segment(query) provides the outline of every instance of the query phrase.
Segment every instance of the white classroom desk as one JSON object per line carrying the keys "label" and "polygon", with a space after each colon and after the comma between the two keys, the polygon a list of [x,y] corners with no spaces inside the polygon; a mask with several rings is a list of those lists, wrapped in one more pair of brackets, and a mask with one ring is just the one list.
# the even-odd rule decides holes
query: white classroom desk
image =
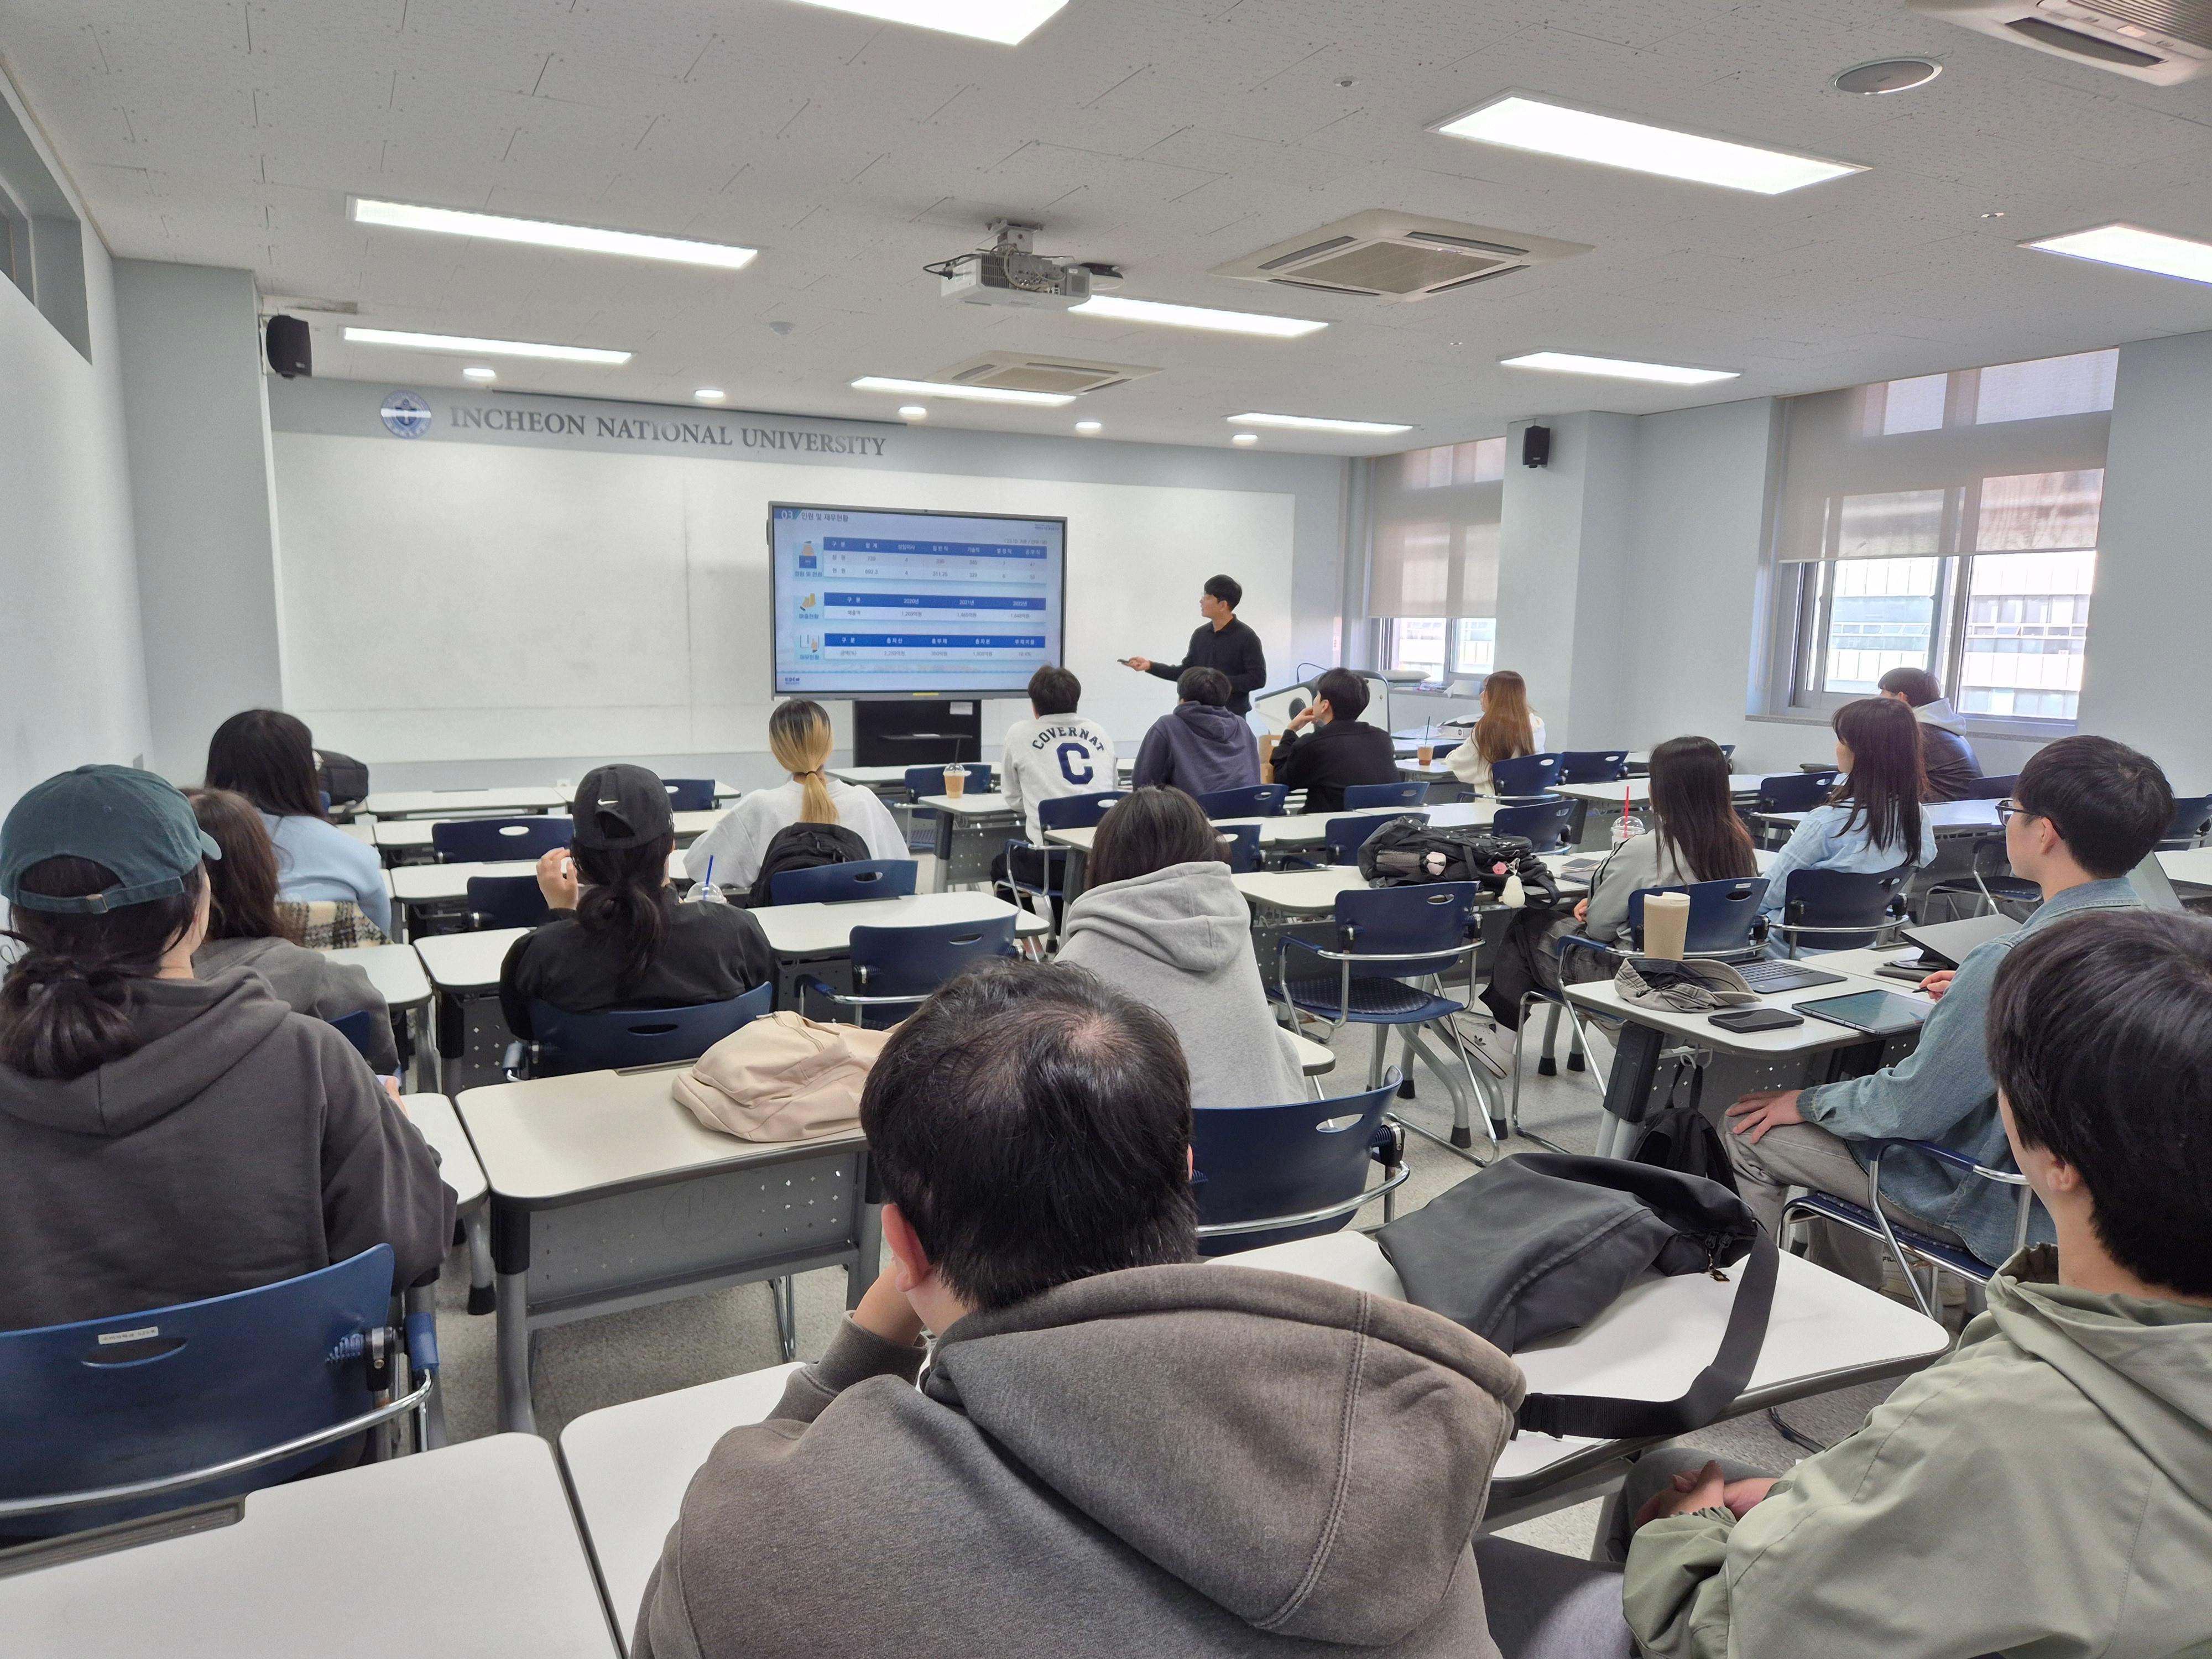
{"label": "white classroom desk", "polygon": [[[502,1435],[266,1488],[210,1513],[199,1530],[160,1537],[161,1520],[112,1536],[112,1548],[0,1576],[0,1627],[15,1659],[117,1659],[157,1653],[167,1659],[380,1659],[409,1646],[477,1659],[610,1659],[619,1652],[550,1448],[532,1436]],[[83,1545],[66,1536],[36,1551],[67,1557]]]}
{"label": "white classroom desk", "polygon": [[[1424,814],[1431,824],[1443,827],[1467,826],[1486,828],[1494,819],[1499,804],[1488,799],[1423,807],[1396,807],[1213,820],[1218,829],[1257,825],[1261,852],[1324,845],[1328,823],[1340,817],[1395,817],[1413,813]],[[1046,830],[1044,839],[1053,845],[1064,846],[1088,854],[1095,841],[1097,828]]]}
{"label": "white classroom desk", "polygon": [[340,832],[364,843],[374,844],[374,823],[361,822],[349,822],[332,824]]}
{"label": "white classroom desk", "polygon": [[437,990],[457,995],[479,994],[496,988],[506,954],[514,943],[532,930],[526,928],[507,928],[427,935],[414,943],[426,974]]}
{"label": "white classroom desk", "polygon": [[[1921,805],[1923,822],[1938,839],[1955,836],[2002,834],[2002,824],[1996,810],[1996,802],[1990,799],[1967,799],[1950,802],[1923,802]],[[1767,822],[1795,827],[1810,815],[1805,811],[1759,813],[1755,815]]]}
{"label": "white classroom desk", "polygon": [[399,943],[330,950],[324,953],[333,960],[362,968],[389,1009],[403,1013],[413,1040],[417,1075],[422,1073],[426,1054],[434,1065],[435,1047],[428,1032],[428,1021],[422,1017],[431,1000],[432,989],[419,957],[411,944]]}
{"label": "white classroom desk", "polygon": [[[401,865],[386,869],[386,877],[394,901],[410,908],[460,903],[465,900],[468,883],[471,878],[535,876],[536,866],[534,860],[476,863],[465,862]],[[689,882],[681,856],[672,852],[667,870],[672,882]]]}
{"label": "white classroom desk", "polygon": [[483,1170],[449,1099],[442,1094],[423,1093],[403,1095],[402,1104],[410,1121],[440,1158],[440,1175],[455,1194],[457,1214],[482,1203],[488,1188]]}
{"label": "white classroom desk", "polygon": [[[832,767],[825,769],[829,776],[863,787],[903,793],[908,767],[900,765]],[[1117,775],[1125,776],[1133,774],[1135,763],[1134,757],[1117,757],[1115,763]],[[991,763],[994,781],[1002,775],[1002,769],[999,763]]]}
{"label": "white classroom desk", "polygon": [[[776,961],[777,1007],[798,1009],[799,978],[817,975],[837,990],[849,990],[848,975],[836,966],[849,957],[851,931],[857,927],[920,927],[991,921],[1014,915],[1017,937],[1042,934],[1049,930],[1045,919],[983,891],[919,894],[894,899],[805,903],[763,907],[749,912],[760,924]],[[817,1018],[836,1018],[834,1008],[817,1007]]]}
{"label": "white classroom desk", "polygon": [[[1632,805],[1644,805],[1651,799],[1651,781],[1647,775],[1601,783],[1554,784],[1553,793],[1600,805],[1620,805],[1626,792]],[[1729,778],[1730,794],[1737,798],[1755,798],[1767,777],[1796,774],[1732,774]]]}
{"label": "white classroom desk", "polygon": [[2170,882],[2188,885],[2212,887],[2212,846],[2160,852],[2157,858]]}
{"label": "white classroom desk", "polygon": [[671,1091],[687,1063],[631,1071],[582,1073],[463,1091],[455,1105],[489,1181],[496,1285],[499,1419],[502,1430],[532,1430],[530,1333],[573,1321],[836,1265],[848,1268],[848,1308],[878,1274],[875,1217],[864,1200],[866,1142],[858,1127],[799,1142],[756,1142],[704,1127]]}
{"label": "white classroom desk", "polygon": [[915,805],[937,811],[934,852],[939,861],[939,882],[942,888],[988,881],[993,860],[1002,850],[1006,841],[1024,836],[1022,814],[1013,809],[1002,793],[968,793],[957,798],[940,794],[917,797]]}
{"label": "white classroom desk", "polygon": [[360,805],[359,811],[380,820],[390,817],[479,816],[494,813],[531,814],[563,810],[568,805],[563,792],[547,784],[469,789],[374,792]]}
{"label": "white classroom desk", "polygon": [[[376,847],[382,852],[403,855],[412,854],[428,855],[434,852],[434,826],[443,820],[434,818],[404,818],[380,821],[368,828]],[[678,845],[685,846],[703,834],[724,816],[724,808],[679,812],[672,814]]]}
{"label": "white classroom desk", "polygon": [[[1322,915],[1333,912],[1337,897],[1345,891],[1368,890],[1369,884],[1356,866],[1329,866],[1313,870],[1256,871],[1233,876],[1234,884],[1255,908],[1298,915]],[[1562,897],[1586,892],[1587,883],[1564,875],[1564,866],[1575,854],[1541,854],[1542,861],[1552,872]]]}

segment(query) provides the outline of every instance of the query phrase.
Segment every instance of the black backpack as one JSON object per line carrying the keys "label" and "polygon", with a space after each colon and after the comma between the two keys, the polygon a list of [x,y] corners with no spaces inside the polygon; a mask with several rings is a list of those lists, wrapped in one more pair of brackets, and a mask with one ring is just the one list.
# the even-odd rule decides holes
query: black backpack
{"label": "black backpack", "polygon": [[365,763],[336,750],[319,750],[313,752],[318,766],[318,788],[328,796],[330,811],[341,813],[358,805],[369,793],[369,773]]}
{"label": "black backpack", "polygon": [[747,908],[762,908],[772,903],[772,878],[781,872],[869,859],[867,846],[858,834],[839,823],[798,823],[779,830],[767,845],[758,878],[744,900]]}
{"label": "black backpack", "polygon": [[[1632,1161],[1696,1176],[1715,1182],[1735,1193],[1738,1189],[1724,1137],[1699,1109],[1703,1081],[1703,1069],[1679,1060],[1665,1101],[1644,1118],[1631,1158]],[[1692,1075],[1687,1104],[1677,1104],[1673,1097],[1686,1065]]]}
{"label": "black backpack", "polygon": [[1527,837],[1495,836],[1474,826],[1436,826],[1419,817],[1394,818],[1372,833],[1358,851],[1358,869],[1371,884],[1388,886],[1452,882],[1475,882],[1492,896],[1502,891],[1510,875],[1519,875],[1528,907],[1554,906],[1559,895],[1551,872],[1534,854],[1532,842]]}

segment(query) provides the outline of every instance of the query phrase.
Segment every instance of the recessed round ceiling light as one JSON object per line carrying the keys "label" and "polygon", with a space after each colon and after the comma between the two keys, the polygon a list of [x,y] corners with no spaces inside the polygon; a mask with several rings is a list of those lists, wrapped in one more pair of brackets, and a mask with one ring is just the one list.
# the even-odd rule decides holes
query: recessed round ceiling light
{"label": "recessed round ceiling light", "polygon": [[1877,95],[1911,89],[1924,85],[1941,74],[1941,65],[1932,60],[1917,58],[1901,58],[1875,61],[1852,67],[1835,76],[1831,83],[1838,91],[1863,95]]}
{"label": "recessed round ceiling light", "polygon": [[471,380],[479,382],[489,382],[496,379],[496,372],[493,368],[484,365],[469,365],[463,369],[464,376]]}
{"label": "recessed round ceiling light", "polygon": [[1084,435],[1096,435],[1103,430],[1103,423],[1095,420],[1084,420],[1075,423],[1074,431]]}
{"label": "recessed round ceiling light", "polygon": [[1235,445],[1242,447],[1254,447],[1260,441],[1257,434],[1240,433],[1233,435],[1231,441]]}
{"label": "recessed round ceiling light", "polygon": [[928,411],[926,406],[915,404],[902,405],[898,411],[901,417],[908,421],[922,421],[927,418]]}
{"label": "recessed round ceiling light", "polygon": [[711,386],[699,387],[693,394],[696,400],[708,403],[722,402],[728,395],[723,388]]}

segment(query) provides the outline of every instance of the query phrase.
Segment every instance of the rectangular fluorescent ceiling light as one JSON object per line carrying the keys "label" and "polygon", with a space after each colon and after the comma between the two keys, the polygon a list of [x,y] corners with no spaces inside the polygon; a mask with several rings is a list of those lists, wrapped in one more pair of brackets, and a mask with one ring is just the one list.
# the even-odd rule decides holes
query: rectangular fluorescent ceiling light
{"label": "rectangular fluorescent ceiling light", "polygon": [[1413,429],[1411,425],[1268,413],[1250,412],[1228,416],[1229,423],[1285,429],[1382,435],[1401,434]]}
{"label": "rectangular fluorescent ceiling light", "polygon": [[1066,0],[801,0],[820,8],[1011,46],[1019,43],[1065,6]]}
{"label": "rectangular fluorescent ceiling light", "polygon": [[2212,244],[2149,230],[2124,223],[2113,223],[2091,229],[2021,243],[2021,246],[2190,281],[2212,283]]}
{"label": "rectangular fluorescent ceiling light", "polygon": [[490,356],[503,356],[607,366],[626,365],[633,355],[629,351],[547,343],[507,341],[348,325],[342,331],[346,343]]}
{"label": "rectangular fluorescent ceiling light", "polygon": [[756,258],[759,250],[750,247],[365,198],[349,200],[350,216],[358,222],[576,251],[606,253],[735,270],[742,269]]}
{"label": "rectangular fluorescent ceiling light", "polygon": [[1501,366],[1687,386],[1704,385],[1740,377],[1740,372],[1680,367],[1544,350],[1501,361]]}
{"label": "rectangular fluorescent ceiling light", "polygon": [[1509,94],[1433,129],[1449,137],[1772,196],[1863,170],[1862,167],[1679,131],[1666,128]]}
{"label": "rectangular fluorescent ceiling light", "polygon": [[918,396],[1037,407],[1060,407],[1074,401],[1073,395],[869,376],[851,382],[854,389],[908,396]]}
{"label": "rectangular fluorescent ceiling light", "polygon": [[1101,295],[1070,309],[1070,314],[1248,335],[1286,338],[1299,337],[1328,327],[1325,321],[1200,307]]}

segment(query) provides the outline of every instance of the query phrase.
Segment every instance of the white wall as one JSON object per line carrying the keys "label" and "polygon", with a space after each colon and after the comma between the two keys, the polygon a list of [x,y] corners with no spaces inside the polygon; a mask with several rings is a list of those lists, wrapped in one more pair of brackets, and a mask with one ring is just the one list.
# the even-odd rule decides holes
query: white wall
{"label": "white wall", "polygon": [[209,735],[222,720],[244,708],[283,706],[284,693],[277,625],[273,513],[256,287],[250,271],[121,259],[115,274],[152,747],[149,764],[180,783],[202,775]]}
{"label": "white wall", "polygon": [[[0,813],[32,784],[53,773],[90,762],[131,763],[149,747],[114,297],[109,258],[88,228],[84,237],[90,362],[62,337],[12,284],[0,281]],[[0,93],[21,114],[3,78]]]}

